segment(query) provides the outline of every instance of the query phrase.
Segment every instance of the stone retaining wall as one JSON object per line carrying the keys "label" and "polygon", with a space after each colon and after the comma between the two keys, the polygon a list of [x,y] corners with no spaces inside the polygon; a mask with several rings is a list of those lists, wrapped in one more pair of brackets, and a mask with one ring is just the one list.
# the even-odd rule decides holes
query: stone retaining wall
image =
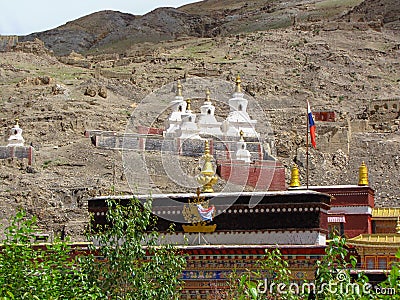
{"label": "stone retaining wall", "polygon": [[28,160],[28,164],[31,165],[34,161],[34,148],[31,146],[0,146],[0,159],[4,159],[13,158],[22,159],[27,158]]}

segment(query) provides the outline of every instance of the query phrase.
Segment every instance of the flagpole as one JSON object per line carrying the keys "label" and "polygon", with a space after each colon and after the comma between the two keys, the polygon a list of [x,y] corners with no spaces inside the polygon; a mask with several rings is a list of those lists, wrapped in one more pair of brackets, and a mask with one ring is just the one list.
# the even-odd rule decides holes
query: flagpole
{"label": "flagpole", "polygon": [[306,135],[306,183],[307,191],[309,188],[309,148],[309,124],[308,107],[308,101],[307,103],[307,115],[306,113],[307,118]]}

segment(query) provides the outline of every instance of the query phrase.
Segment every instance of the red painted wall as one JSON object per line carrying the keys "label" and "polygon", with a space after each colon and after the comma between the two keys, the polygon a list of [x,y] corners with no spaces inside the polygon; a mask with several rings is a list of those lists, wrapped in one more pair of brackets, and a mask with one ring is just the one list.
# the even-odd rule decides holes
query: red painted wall
{"label": "red painted wall", "polygon": [[220,177],[230,182],[240,185],[246,185],[261,189],[273,191],[286,190],[285,175],[285,170],[281,163],[269,161],[256,161],[253,163],[246,163],[242,161],[232,160],[227,160],[225,161],[217,161],[217,172]]}
{"label": "red painted wall", "polygon": [[365,214],[355,215],[351,215],[347,214],[346,217],[346,223],[344,223],[344,232],[346,237],[350,238],[363,234],[371,233],[371,227],[370,216]]}
{"label": "red painted wall", "polygon": [[138,133],[141,134],[150,134],[159,135],[163,135],[164,128],[157,128],[141,126],[139,124],[138,129]]}

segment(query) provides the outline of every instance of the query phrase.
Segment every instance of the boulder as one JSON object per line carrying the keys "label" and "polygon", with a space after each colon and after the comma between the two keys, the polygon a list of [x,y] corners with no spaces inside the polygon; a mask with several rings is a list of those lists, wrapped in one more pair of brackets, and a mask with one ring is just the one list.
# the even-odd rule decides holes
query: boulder
{"label": "boulder", "polygon": [[92,97],[95,97],[97,93],[97,88],[95,86],[91,85],[90,85],[86,87],[84,94],[85,95]]}

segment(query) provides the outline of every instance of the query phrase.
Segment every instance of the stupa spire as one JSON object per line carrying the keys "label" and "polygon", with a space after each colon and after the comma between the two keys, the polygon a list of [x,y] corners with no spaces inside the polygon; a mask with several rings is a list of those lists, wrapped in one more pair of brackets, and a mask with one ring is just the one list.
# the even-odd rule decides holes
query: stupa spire
{"label": "stupa spire", "polygon": [[241,82],[241,78],[239,74],[238,74],[236,78],[236,82],[235,80],[236,85],[235,92],[238,93],[242,93]]}
{"label": "stupa spire", "polygon": [[240,130],[239,134],[240,136],[240,141],[244,141],[244,134],[243,130]]}
{"label": "stupa spire", "polygon": [[210,102],[211,105],[211,100],[210,95],[211,93],[209,89],[207,87],[206,94],[206,102]]}
{"label": "stupa spire", "polygon": [[205,151],[203,156],[204,162],[201,172],[196,178],[196,179],[203,187],[202,186],[202,191],[206,193],[210,193],[214,192],[213,187],[217,182],[218,180],[217,174],[216,176],[215,173],[212,163],[213,157],[210,153],[209,143],[207,139],[205,142]]}
{"label": "stupa spire", "polygon": [[186,101],[187,104],[186,111],[191,111],[191,101],[192,100],[188,99]]}

